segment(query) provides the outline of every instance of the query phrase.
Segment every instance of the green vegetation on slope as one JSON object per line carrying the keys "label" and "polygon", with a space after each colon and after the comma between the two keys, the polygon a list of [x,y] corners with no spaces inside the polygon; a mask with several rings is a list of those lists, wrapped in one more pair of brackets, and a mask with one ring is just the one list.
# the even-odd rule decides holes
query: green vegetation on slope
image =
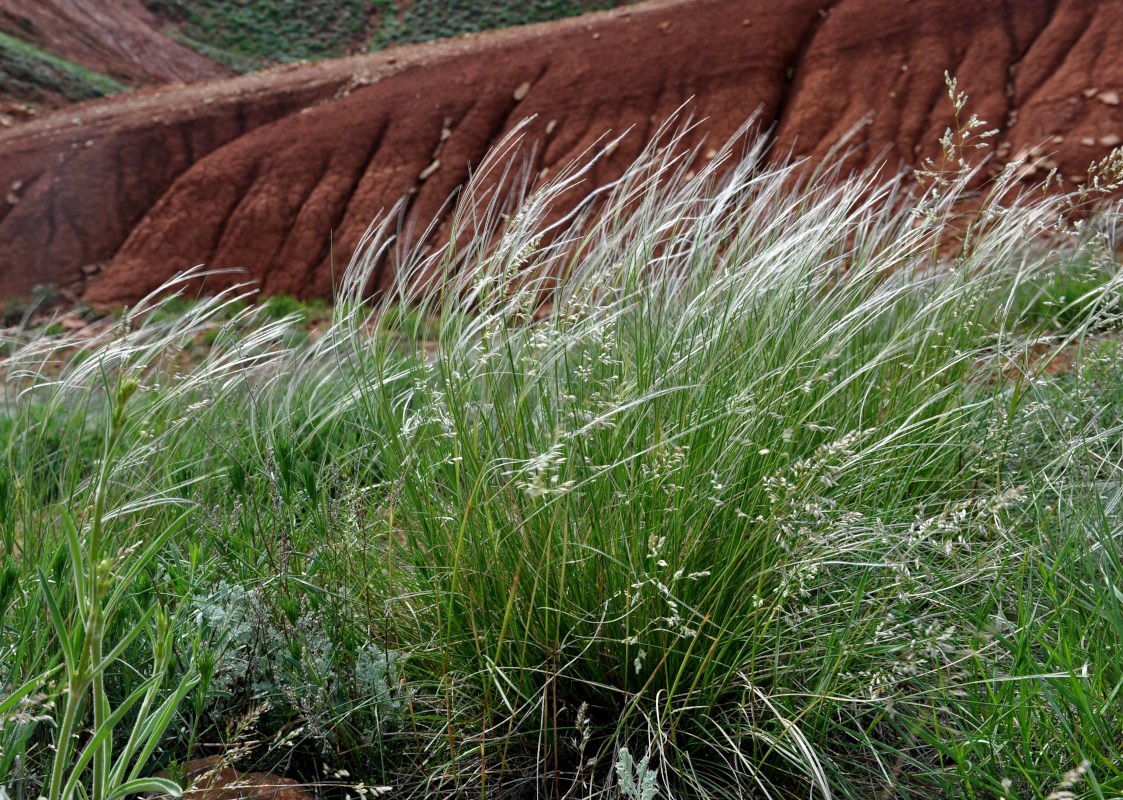
{"label": "green vegetation on slope", "polygon": [[39,102],[46,92],[55,93],[71,101],[82,101],[125,91],[127,87],[107,76],[93,71],[41,50],[26,42],[0,32],[0,90],[7,96],[33,103]]}
{"label": "green vegetation on slope", "polygon": [[[820,184],[800,186],[789,169],[763,166],[763,142],[724,178],[717,175],[728,149],[695,176],[668,150],[646,154],[604,200],[610,211],[562,233],[548,209],[581,175],[564,174],[511,210],[465,189],[455,223],[477,236],[402,264],[390,306],[371,307],[362,293],[384,242],[375,234],[349,268],[329,321],[304,337],[292,330],[323,312],[285,298],[249,306],[234,293],[195,302],[148,298],[95,336],[30,334],[2,363],[4,449],[0,463],[0,783],[10,796],[103,800],[169,787],[139,779],[221,746],[244,768],[283,770],[332,794],[435,796],[618,798],[818,797],[1115,798],[1123,794],[1123,349],[1119,345],[1119,207],[1068,225],[1069,197],[1038,196],[1003,205],[1004,184],[958,219],[970,175],[929,176],[931,194],[828,171]],[[1060,348],[1077,351],[1072,373],[1052,378],[1039,368]],[[1079,282],[1078,314],[1040,313]],[[1123,160],[1102,184],[1123,184]]]}
{"label": "green vegetation on slope", "polygon": [[367,26],[394,6],[389,0],[252,0],[244,3],[227,0],[145,0],[145,5],[160,17],[175,22],[179,40],[204,55],[239,71],[247,71],[273,63],[344,55],[362,44],[368,36]]}
{"label": "green vegetation on slope", "polygon": [[387,17],[379,26],[373,43],[378,47],[418,42],[487,30],[558,19],[613,7],[623,3],[610,0],[533,0],[527,3],[516,0],[496,0],[492,2],[480,2],[476,0],[413,0],[400,16]]}
{"label": "green vegetation on slope", "polygon": [[528,3],[503,0],[499,2],[415,0],[400,12],[393,0],[251,0],[242,3],[229,0],[143,0],[149,9],[175,25],[177,39],[206,56],[237,70],[247,71],[273,63],[339,56],[353,52],[571,16],[616,5],[612,0],[537,0]]}

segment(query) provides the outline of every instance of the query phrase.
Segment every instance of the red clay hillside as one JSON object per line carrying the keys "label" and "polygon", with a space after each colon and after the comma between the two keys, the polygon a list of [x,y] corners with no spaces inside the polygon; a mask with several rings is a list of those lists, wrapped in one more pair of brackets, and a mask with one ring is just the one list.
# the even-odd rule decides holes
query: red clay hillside
{"label": "red clay hillside", "polygon": [[718,145],[757,111],[764,128],[773,127],[772,157],[805,156],[820,160],[856,123],[870,121],[856,139],[855,167],[881,157],[895,170],[936,152],[940,135],[952,120],[943,73],[957,75],[974,111],[1001,130],[993,140],[999,161],[1036,148],[1070,181],[1123,140],[1123,0],[833,0],[657,0],[589,16],[208,82],[159,87],[69,107],[0,133],[0,297],[27,293],[37,284],[55,284],[97,304],[133,301],[178,271],[196,264],[243,268],[269,292],[325,296],[372,218],[406,197],[406,226],[424,227],[498,138],[529,116],[528,137],[538,143],[532,169],[556,171],[608,131],[632,131],[592,176],[600,184],[616,177],[665,117],[684,103],[703,123],[694,134]]}

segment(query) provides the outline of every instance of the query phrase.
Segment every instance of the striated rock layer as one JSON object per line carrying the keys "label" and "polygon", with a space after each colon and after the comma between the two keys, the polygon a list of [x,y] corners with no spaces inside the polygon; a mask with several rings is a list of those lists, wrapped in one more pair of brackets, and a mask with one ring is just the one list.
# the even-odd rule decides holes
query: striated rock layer
{"label": "striated rock layer", "polygon": [[[130,302],[189,265],[243,268],[269,292],[326,296],[369,222],[405,196],[404,230],[423,228],[498,138],[528,117],[534,171],[557,170],[608,131],[632,131],[593,172],[591,186],[617,177],[664,118],[685,102],[702,123],[693,136],[721,143],[758,110],[763,126],[774,125],[773,158],[824,157],[845,133],[865,119],[852,160],[856,167],[883,157],[893,169],[937,153],[937,139],[952,120],[943,71],[957,75],[976,113],[1001,129],[994,141],[999,160],[1039,147],[1066,177],[1080,175],[1123,137],[1123,0],[787,0],[659,0],[591,16],[261,73],[213,83],[159,88],[78,106],[0,134],[0,296],[25,293],[41,282],[71,287],[92,303]],[[389,263],[377,280],[384,287],[392,277]]]}

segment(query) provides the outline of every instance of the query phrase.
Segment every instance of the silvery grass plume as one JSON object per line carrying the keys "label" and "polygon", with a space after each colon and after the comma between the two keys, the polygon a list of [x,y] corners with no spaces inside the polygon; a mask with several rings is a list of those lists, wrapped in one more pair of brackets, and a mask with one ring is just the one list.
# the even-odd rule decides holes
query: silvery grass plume
{"label": "silvery grass plume", "polygon": [[[62,500],[44,509],[26,509],[20,539],[6,539],[7,558],[17,552],[29,566],[48,548],[61,546],[53,563],[70,570],[40,567],[34,572],[60,656],[38,675],[32,674],[12,696],[19,696],[54,679],[48,707],[56,709],[49,766],[38,780],[45,798],[67,800],[76,796],[105,800],[145,791],[181,793],[177,784],[150,776],[149,762],[183,701],[199,680],[192,663],[177,679],[167,681],[177,635],[175,615],[159,603],[138,609],[134,595],[137,583],[158,561],[191,512],[159,518],[158,510],[192,505],[183,496],[190,481],[167,487],[150,487],[145,476],[157,474],[203,406],[230,393],[235,376],[240,382],[275,356],[276,325],[264,325],[242,338],[231,351],[216,346],[196,369],[183,373],[174,357],[211,317],[233,301],[229,294],[201,302],[193,312],[165,324],[151,324],[152,314],[166,299],[147,296],[116,325],[89,339],[41,336],[16,349],[4,363],[6,412],[23,428],[22,441],[10,440],[6,454],[10,464],[17,446],[29,449],[32,456],[67,464],[53,472],[58,485],[33,488],[38,497]],[[111,674],[120,669],[123,657],[142,658],[135,645],[145,640],[151,645],[144,659],[131,668],[150,674],[124,697],[113,695]],[[15,764],[39,721],[4,718],[5,762]],[[35,437],[60,417],[78,429],[58,452],[45,452]],[[100,439],[99,458],[77,446],[89,437]],[[33,643],[5,654],[16,668]],[[161,290],[170,295],[179,284],[200,276],[196,269]],[[26,775],[15,789],[22,794]]]}
{"label": "silvery grass plume", "polygon": [[[387,610],[403,648],[433,672],[430,715],[440,720],[426,758],[441,789],[486,792],[504,780],[532,782],[560,795],[610,790],[622,747],[643,754],[644,792],[782,796],[792,784],[823,797],[930,780],[936,767],[924,761],[925,710],[963,674],[955,668],[955,608],[941,607],[927,587],[935,574],[984,586],[1018,550],[995,529],[1025,495],[1006,478],[1003,421],[1020,401],[1004,380],[1011,372],[1034,376],[1026,355],[1042,338],[1024,328],[1018,289],[1080,260],[1103,226],[1066,224],[1067,197],[1019,194],[1012,168],[976,198],[969,166],[942,177],[937,191],[914,196],[903,179],[825,168],[809,183],[798,165],[765,167],[765,144],[730,145],[695,175],[683,137],[663,133],[624,176],[557,221],[550,211],[585,174],[580,167],[546,182],[500,213],[505,197],[466,190],[451,227],[474,235],[400,260],[393,295],[440,319],[436,343],[374,385],[357,384],[387,468],[391,523],[381,540]],[[390,242],[374,231],[348,270],[344,305],[360,306],[358,291]],[[1110,320],[1120,280],[1112,275],[1086,296],[1086,313],[1066,341]],[[887,608],[922,623],[917,660],[897,663],[900,636],[914,636],[912,623],[886,629]],[[985,554],[975,572],[939,559],[973,549]],[[600,733],[583,735],[573,715],[579,707]],[[853,763],[870,765],[856,782]]]}
{"label": "silvery grass plume", "polygon": [[[158,312],[209,273],[200,266],[183,273],[123,312],[117,321],[89,335],[38,336],[19,344],[3,364],[7,413],[18,416],[33,414],[46,419],[76,406],[89,411],[122,380],[138,383],[130,425],[142,435],[114,464],[114,471],[127,475],[143,474],[163,458],[162,449],[183,429],[197,425],[211,406],[223,408],[223,400],[247,387],[247,381],[260,388],[277,379],[291,356],[283,341],[294,320],[267,320],[261,316],[260,307],[244,305],[255,294],[248,284],[237,285],[213,297],[201,297],[183,313],[162,319]],[[200,361],[187,365],[186,352],[199,336],[218,326],[240,335],[219,336]],[[139,512],[148,502],[162,503],[168,495],[139,497],[134,496],[118,513]]]}

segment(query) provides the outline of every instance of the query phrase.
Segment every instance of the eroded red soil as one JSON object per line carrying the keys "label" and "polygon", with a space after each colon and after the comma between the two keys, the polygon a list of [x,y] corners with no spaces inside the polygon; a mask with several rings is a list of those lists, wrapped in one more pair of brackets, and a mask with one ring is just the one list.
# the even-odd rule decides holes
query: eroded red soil
{"label": "eroded red soil", "polygon": [[[937,140],[952,120],[943,71],[957,75],[974,111],[1001,129],[994,141],[999,161],[1039,145],[1065,177],[1081,175],[1123,137],[1123,0],[930,0],[924,3],[877,0],[658,0],[587,17],[271,71],[219,82],[158,88],[72,107],[0,134],[0,296],[25,293],[38,283],[66,286],[93,303],[128,302],[196,263],[243,268],[270,292],[325,295],[371,220],[406,196],[405,227],[423,228],[498,138],[528,117],[534,171],[557,170],[608,131],[632,130],[611,157],[598,164],[590,186],[617,177],[664,118],[684,103],[704,122],[693,135],[720,144],[754,112],[775,129],[773,159],[802,154],[821,159],[855,123],[868,118],[852,159],[855,166],[883,157],[893,169],[938,153]],[[392,278],[390,263],[378,278],[383,286]]]}

